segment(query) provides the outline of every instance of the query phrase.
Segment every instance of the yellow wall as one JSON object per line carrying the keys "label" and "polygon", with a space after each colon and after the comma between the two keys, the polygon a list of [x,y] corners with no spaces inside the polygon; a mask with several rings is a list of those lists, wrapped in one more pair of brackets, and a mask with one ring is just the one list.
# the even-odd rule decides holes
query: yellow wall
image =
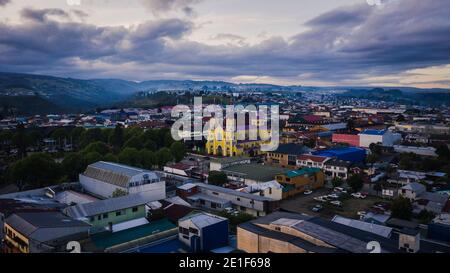
{"label": "yellow wall", "polygon": [[[29,242],[28,238],[27,238],[18,232],[10,226],[9,225],[5,223],[4,226],[5,236],[5,240],[7,241],[16,248],[19,252],[24,253],[29,253]],[[21,245],[15,240],[13,239],[18,238],[22,240],[27,245],[23,246]]]}
{"label": "yellow wall", "polygon": [[306,176],[302,175],[291,178],[289,178],[285,175],[276,175],[276,181],[283,185],[292,185],[295,189],[291,191],[287,192],[283,192],[283,199],[289,197],[294,196],[307,190],[311,190],[320,188],[324,186],[325,177],[323,172],[321,171],[314,174],[310,174]]}

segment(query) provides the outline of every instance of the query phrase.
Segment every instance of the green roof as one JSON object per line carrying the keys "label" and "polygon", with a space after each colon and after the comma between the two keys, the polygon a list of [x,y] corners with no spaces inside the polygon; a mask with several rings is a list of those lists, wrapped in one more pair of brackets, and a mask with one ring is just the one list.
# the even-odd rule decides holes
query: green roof
{"label": "green roof", "polygon": [[153,221],[148,224],[125,230],[114,233],[100,234],[92,236],[92,240],[97,247],[103,248],[107,248],[118,245],[135,240],[168,230],[175,228],[177,227],[167,219],[163,219],[161,220]]}
{"label": "green roof", "polygon": [[319,168],[301,168],[303,169],[292,171],[290,171],[284,174],[289,178],[292,178],[300,176],[314,174],[321,171]]}
{"label": "green roof", "polygon": [[276,175],[284,173],[285,169],[279,167],[273,166],[264,165],[256,164],[238,164],[240,165],[235,165],[222,169],[222,171],[228,174],[235,174],[240,175],[244,178],[254,180],[258,182],[266,182],[275,180]]}
{"label": "green roof", "polygon": [[223,164],[227,164],[231,163],[238,162],[246,160],[250,160],[252,159],[248,157],[238,156],[234,156],[236,157],[231,157],[215,158],[211,158],[211,162],[215,162]]}

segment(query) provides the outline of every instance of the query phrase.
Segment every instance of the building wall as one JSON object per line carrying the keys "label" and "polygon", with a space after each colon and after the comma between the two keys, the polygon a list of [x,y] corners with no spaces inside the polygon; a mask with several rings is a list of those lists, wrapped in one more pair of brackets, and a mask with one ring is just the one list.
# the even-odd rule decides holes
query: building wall
{"label": "building wall", "polygon": [[379,144],[383,144],[383,136],[381,135],[376,135],[360,134],[360,146],[365,148],[369,148],[372,143],[376,144],[381,143]]}
{"label": "building wall", "polygon": [[[6,223],[4,224],[5,234],[5,240],[10,244],[14,246],[13,249],[9,249],[9,251],[16,253],[30,253],[30,243],[27,237],[23,235],[17,231],[12,227]],[[17,240],[18,239],[25,243],[24,245],[18,243]]]}
{"label": "building wall", "polygon": [[351,146],[359,147],[360,145],[360,137],[359,135],[343,134],[333,134],[332,137],[332,142],[337,143],[345,143],[350,145]]}
{"label": "building wall", "polygon": [[320,188],[324,186],[325,176],[324,178],[324,173],[320,171],[314,174],[311,174],[293,177],[294,178],[289,178],[285,175],[278,175],[276,178],[279,183],[283,185],[289,185],[294,186],[292,190],[283,192],[283,199],[293,196],[295,196],[308,190],[312,190]]}
{"label": "building wall", "polygon": [[111,198],[115,190],[119,189],[128,193],[128,194],[141,193],[145,193],[149,195],[149,197],[155,200],[166,199],[166,189],[164,181],[142,185],[134,187],[125,188],[108,183],[79,174],[79,178],[80,182],[83,188],[90,193],[105,198]]}
{"label": "building wall", "polygon": [[[110,223],[114,225],[115,224],[132,220],[140,218],[146,217],[146,212],[145,205],[140,205],[140,206],[125,209],[120,211],[120,215],[116,215],[118,211],[115,211],[90,217],[89,216],[88,223],[91,224],[95,228],[108,228]],[[138,209],[135,211],[133,211],[133,208]]]}
{"label": "building wall", "polygon": [[270,152],[269,151],[266,155],[266,162],[271,165],[274,165],[279,166],[283,168],[296,169],[297,165],[296,158],[296,156],[291,156],[291,160],[288,159],[290,159],[289,155],[285,154]]}
{"label": "building wall", "polygon": [[259,240],[258,235],[246,230],[241,228],[238,225],[237,230],[237,248],[248,253],[260,253],[259,250]]}

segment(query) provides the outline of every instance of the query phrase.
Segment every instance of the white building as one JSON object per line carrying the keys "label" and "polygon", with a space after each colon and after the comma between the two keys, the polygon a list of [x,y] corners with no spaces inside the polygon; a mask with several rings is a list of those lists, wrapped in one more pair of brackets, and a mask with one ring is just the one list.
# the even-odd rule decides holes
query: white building
{"label": "white building", "polygon": [[436,152],[436,148],[432,147],[420,147],[410,146],[394,145],[394,148],[395,152],[400,153],[412,153],[423,156],[438,157],[438,155]]}
{"label": "white building", "polygon": [[89,165],[84,173],[79,175],[80,182],[83,188],[88,192],[102,198],[111,198],[116,190],[120,190],[128,194],[141,193],[149,197],[149,199],[155,200],[166,199],[166,190],[165,181],[161,181],[158,175],[154,172],[119,164],[101,161]]}
{"label": "white building", "polygon": [[369,148],[371,144],[380,144],[383,146],[391,147],[395,144],[401,141],[401,135],[396,133],[392,133],[391,131],[387,130],[366,130],[359,134],[360,138],[360,147],[367,148]]}
{"label": "white building", "polygon": [[276,200],[281,200],[282,198],[283,188],[278,182],[274,180],[269,182],[253,184],[242,189],[239,191],[252,194],[267,197]]}
{"label": "white building", "polygon": [[306,155],[302,155],[298,156],[297,161],[297,166],[300,167],[304,167],[317,168],[324,169],[325,165],[326,162],[332,158],[319,156],[310,155],[304,154]]}

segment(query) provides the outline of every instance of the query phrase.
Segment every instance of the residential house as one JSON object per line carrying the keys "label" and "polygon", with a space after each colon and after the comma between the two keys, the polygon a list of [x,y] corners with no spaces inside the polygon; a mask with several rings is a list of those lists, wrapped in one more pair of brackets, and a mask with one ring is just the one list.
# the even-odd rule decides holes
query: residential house
{"label": "residential house", "polygon": [[193,253],[202,252],[208,252],[215,249],[223,247],[228,245],[228,219],[216,215],[205,213],[199,213],[190,215],[178,220],[179,233],[178,237],[181,242],[188,246]]}
{"label": "residential house", "polygon": [[303,168],[298,170],[288,171],[282,174],[277,175],[276,178],[277,182],[283,186],[283,199],[286,198],[291,197],[304,192],[308,190],[312,190],[317,189],[323,187],[324,183],[324,174],[321,169],[315,168]]}
{"label": "residential house", "polygon": [[190,183],[177,188],[177,194],[189,202],[193,206],[207,209],[220,211],[226,208],[233,208],[239,211],[258,217],[271,213],[279,208],[279,202],[273,199],[266,197],[238,191],[217,186],[201,183]]}

